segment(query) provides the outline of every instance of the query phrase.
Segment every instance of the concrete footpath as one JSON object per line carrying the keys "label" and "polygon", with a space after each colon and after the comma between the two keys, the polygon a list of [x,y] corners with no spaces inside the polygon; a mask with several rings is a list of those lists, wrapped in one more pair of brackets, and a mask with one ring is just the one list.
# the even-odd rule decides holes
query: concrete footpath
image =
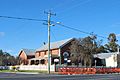
{"label": "concrete footpath", "polygon": [[[0,72],[0,73],[13,73],[13,74],[42,74],[42,73],[39,73],[39,72]],[[43,74],[44,74],[44,73]]]}

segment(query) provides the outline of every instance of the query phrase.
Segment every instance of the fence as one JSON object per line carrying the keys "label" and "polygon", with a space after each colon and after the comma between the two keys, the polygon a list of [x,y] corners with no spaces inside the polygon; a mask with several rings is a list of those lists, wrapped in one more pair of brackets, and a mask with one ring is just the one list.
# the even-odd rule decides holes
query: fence
{"label": "fence", "polygon": [[[22,65],[18,66],[15,67],[19,67],[19,70],[37,70],[44,71],[48,71],[48,66],[46,65]],[[50,66],[50,71],[55,71],[55,66],[53,65]],[[9,68],[12,69],[12,68],[13,67]]]}
{"label": "fence", "polygon": [[67,75],[76,74],[103,74],[116,73],[120,73],[120,68],[76,68],[72,67],[74,68],[70,67],[64,67],[62,68],[58,68],[58,73],[61,74],[69,74]]}

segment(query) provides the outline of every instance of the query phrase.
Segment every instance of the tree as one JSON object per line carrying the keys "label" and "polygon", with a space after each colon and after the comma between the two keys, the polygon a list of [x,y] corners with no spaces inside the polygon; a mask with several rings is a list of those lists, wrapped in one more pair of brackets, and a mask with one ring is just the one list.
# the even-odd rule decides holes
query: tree
{"label": "tree", "polygon": [[3,55],[3,51],[1,49],[0,51],[0,56],[2,56]]}
{"label": "tree", "polygon": [[70,58],[72,63],[74,63],[77,65],[79,65],[75,63],[80,63],[79,62],[80,58],[80,48],[79,41],[80,40],[76,39],[72,42],[72,45],[70,47],[71,57]]}
{"label": "tree", "polygon": [[91,66],[92,62],[92,57],[93,59],[92,55],[93,56],[92,54],[95,54],[95,50],[96,46],[97,45],[95,40],[96,38],[96,36],[91,36],[93,37],[89,36],[84,38],[80,41],[80,45],[82,46],[81,52],[82,56],[81,56],[84,62],[84,66]]}
{"label": "tree", "polygon": [[8,65],[8,66],[12,65],[16,65],[18,60],[18,59],[6,52],[3,52],[1,49],[0,52],[0,67],[2,65],[3,66]]}
{"label": "tree", "polygon": [[72,62],[73,61],[74,62],[78,61],[76,62],[83,62],[83,65],[86,66],[91,66],[92,64],[93,55],[101,52],[105,52],[105,50],[104,46],[101,45],[101,43],[102,41],[97,42],[97,40],[96,42],[97,37],[92,35],[93,36],[89,36],[81,39],[82,38],[78,39],[77,39],[73,41],[71,47],[70,45],[71,58],[73,58]]}
{"label": "tree", "polygon": [[117,50],[118,44],[116,43],[117,41],[116,35],[114,33],[110,33],[108,37],[108,43],[106,44],[105,45],[106,50],[109,52],[116,52]]}

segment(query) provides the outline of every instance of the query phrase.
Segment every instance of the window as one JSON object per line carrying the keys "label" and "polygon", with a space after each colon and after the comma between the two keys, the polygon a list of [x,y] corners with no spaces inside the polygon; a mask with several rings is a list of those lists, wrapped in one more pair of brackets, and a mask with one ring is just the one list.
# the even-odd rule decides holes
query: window
{"label": "window", "polygon": [[31,60],[31,65],[33,65],[35,63],[34,60]]}
{"label": "window", "polygon": [[41,64],[45,64],[45,60],[43,58],[41,61]]}
{"label": "window", "polygon": [[39,60],[36,60],[35,63],[35,65],[38,65],[39,64]]}
{"label": "window", "polygon": [[46,51],[44,54],[46,55]]}
{"label": "window", "polygon": [[39,56],[41,56],[41,53],[39,51]]}

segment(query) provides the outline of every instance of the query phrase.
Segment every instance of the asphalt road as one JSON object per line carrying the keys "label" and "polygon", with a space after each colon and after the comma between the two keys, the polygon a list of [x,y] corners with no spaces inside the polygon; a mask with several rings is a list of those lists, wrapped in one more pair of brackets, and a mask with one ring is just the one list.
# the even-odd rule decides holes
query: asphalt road
{"label": "asphalt road", "polygon": [[55,75],[41,74],[23,74],[9,73],[0,73],[0,80],[120,80],[120,74],[103,74],[89,75]]}

